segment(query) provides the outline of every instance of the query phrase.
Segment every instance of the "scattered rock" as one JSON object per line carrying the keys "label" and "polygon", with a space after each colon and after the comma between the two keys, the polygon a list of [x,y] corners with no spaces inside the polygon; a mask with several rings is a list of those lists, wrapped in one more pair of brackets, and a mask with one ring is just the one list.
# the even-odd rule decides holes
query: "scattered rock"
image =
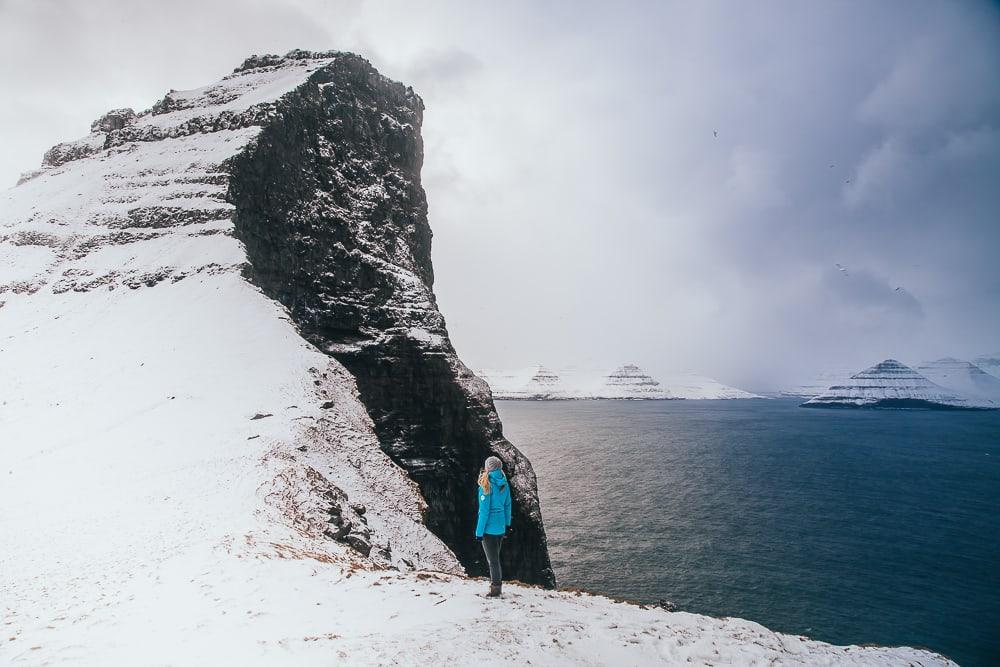
{"label": "scattered rock", "polygon": [[348,534],[343,541],[360,553],[363,557],[368,557],[371,551],[372,547],[369,541],[363,537],[357,534]]}

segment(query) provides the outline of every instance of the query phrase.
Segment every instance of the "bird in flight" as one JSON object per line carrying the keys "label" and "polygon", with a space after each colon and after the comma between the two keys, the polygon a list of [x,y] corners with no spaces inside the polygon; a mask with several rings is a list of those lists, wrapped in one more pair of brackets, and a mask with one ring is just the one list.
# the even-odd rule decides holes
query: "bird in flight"
{"label": "bird in flight", "polygon": [[843,275],[847,276],[849,275],[847,270],[846,267],[842,266],[842,265],[838,263],[834,265]]}
{"label": "bird in flight", "polygon": [[716,139],[718,136],[718,132],[715,130],[713,130],[713,134]]}

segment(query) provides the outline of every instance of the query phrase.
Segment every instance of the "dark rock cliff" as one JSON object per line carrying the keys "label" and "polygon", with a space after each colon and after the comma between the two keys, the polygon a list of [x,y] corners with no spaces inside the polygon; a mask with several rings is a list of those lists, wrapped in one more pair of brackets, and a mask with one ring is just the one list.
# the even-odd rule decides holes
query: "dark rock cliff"
{"label": "dark rock cliff", "polygon": [[[228,164],[236,234],[246,247],[250,263],[248,278],[287,307],[304,337],[342,362],[356,378],[362,399],[374,421],[382,448],[417,481],[428,503],[427,526],[451,547],[471,575],[486,574],[483,553],[473,536],[476,507],[475,479],[485,457],[494,453],[503,460],[514,491],[513,535],[503,549],[505,577],[554,586],[531,463],[505,439],[488,388],[457,359],[432,291],[431,234],[420,176],[423,154],[420,129],[424,104],[412,89],[384,78],[361,57],[337,53],[334,60],[280,100],[255,141]],[[248,60],[240,69],[281,66],[282,58],[270,56]]]}

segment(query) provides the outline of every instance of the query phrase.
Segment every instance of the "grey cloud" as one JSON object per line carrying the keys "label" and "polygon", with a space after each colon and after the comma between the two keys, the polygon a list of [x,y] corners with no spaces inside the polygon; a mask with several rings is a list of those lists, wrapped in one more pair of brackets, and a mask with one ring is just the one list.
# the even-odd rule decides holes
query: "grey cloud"
{"label": "grey cloud", "polygon": [[435,86],[461,86],[482,69],[483,63],[471,53],[457,48],[445,49],[432,49],[424,52],[415,57],[405,71],[404,79],[423,89]]}
{"label": "grey cloud", "polygon": [[901,323],[909,324],[924,317],[924,311],[919,301],[904,287],[898,285],[894,287],[885,279],[867,270],[851,268],[844,271],[831,267],[823,273],[823,283],[826,290],[845,306],[847,310],[861,322],[877,326]]}

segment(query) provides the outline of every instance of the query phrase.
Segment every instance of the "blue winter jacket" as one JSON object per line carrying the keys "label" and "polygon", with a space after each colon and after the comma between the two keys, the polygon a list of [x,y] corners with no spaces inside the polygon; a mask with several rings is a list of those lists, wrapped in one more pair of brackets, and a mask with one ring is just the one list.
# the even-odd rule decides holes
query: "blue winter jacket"
{"label": "blue winter jacket", "polygon": [[481,537],[485,534],[494,535],[504,535],[511,522],[511,497],[509,484],[501,469],[490,471],[489,478],[491,489],[490,493],[485,493],[482,487],[477,487],[479,503],[476,537]]}

